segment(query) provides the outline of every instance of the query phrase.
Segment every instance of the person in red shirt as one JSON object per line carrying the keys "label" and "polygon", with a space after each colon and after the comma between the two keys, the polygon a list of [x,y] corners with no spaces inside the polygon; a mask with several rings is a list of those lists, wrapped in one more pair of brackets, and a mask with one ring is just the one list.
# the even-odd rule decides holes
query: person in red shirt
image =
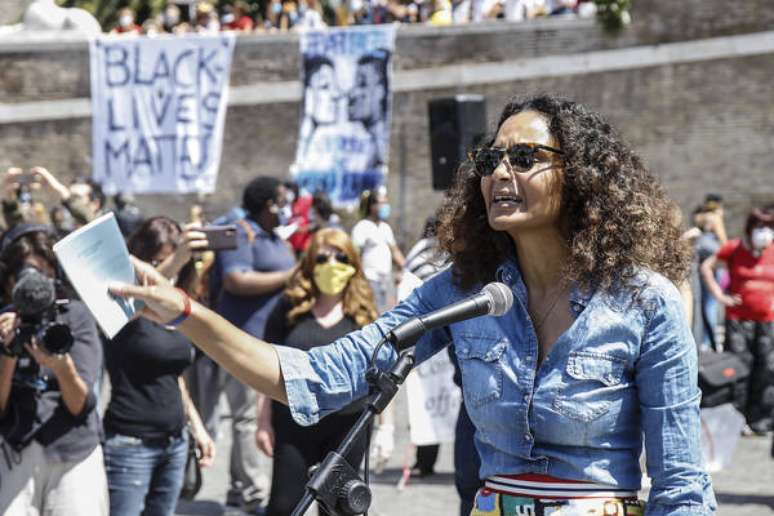
{"label": "person in red shirt", "polygon": [[297,226],[296,231],[287,239],[296,254],[299,256],[306,250],[311,240],[312,234],[310,230],[309,218],[309,214],[313,201],[313,197],[307,192],[300,189],[298,184],[294,181],[289,181],[284,184],[290,194],[289,198],[290,210],[288,224]]}
{"label": "person in red shirt", "polygon": [[231,6],[227,5],[224,9],[223,15],[221,19],[222,23],[221,26],[222,30],[245,32],[251,32],[254,28],[254,22],[251,17],[247,14],[248,10],[247,5],[241,1],[237,1]]}
{"label": "person in red shirt", "polygon": [[[748,217],[743,238],[728,241],[714,255],[707,258],[701,265],[701,273],[712,295],[726,307],[726,331],[725,350],[734,353],[750,367],[744,412],[750,429],[757,433],[764,433],[772,429],[772,417],[774,407],[774,210],[754,209]],[[715,279],[713,270],[721,261],[728,269],[730,281],[728,292],[724,292]]]}
{"label": "person in red shirt", "polygon": [[122,8],[119,13],[118,25],[112,29],[111,34],[141,34],[141,27],[135,23],[135,12],[130,8]]}

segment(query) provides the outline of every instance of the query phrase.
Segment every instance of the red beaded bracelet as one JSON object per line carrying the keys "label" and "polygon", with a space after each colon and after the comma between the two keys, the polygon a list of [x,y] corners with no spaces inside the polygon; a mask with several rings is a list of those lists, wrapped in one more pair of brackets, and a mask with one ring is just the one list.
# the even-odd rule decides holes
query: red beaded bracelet
{"label": "red beaded bracelet", "polygon": [[177,290],[183,295],[184,301],[184,305],[182,313],[178,316],[172,320],[165,325],[171,327],[176,327],[184,321],[190,316],[192,309],[190,298],[184,290],[177,288]]}

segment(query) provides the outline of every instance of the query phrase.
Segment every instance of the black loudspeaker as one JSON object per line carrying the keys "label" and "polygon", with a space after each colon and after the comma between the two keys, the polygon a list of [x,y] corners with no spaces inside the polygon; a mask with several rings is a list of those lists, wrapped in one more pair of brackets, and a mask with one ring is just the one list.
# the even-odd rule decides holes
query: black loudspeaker
{"label": "black loudspeaker", "polygon": [[451,185],[458,167],[467,157],[467,152],[479,143],[486,134],[487,124],[485,98],[481,95],[458,95],[453,97],[434,99],[429,102],[430,138],[432,165],[432,186],[434,190],[447,190]]}

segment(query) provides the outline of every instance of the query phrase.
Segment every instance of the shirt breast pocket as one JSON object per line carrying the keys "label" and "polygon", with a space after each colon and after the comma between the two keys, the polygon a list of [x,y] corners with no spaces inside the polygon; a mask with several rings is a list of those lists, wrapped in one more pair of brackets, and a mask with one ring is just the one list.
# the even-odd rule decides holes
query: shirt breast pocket
{"label": "shirt breast pocket", "polygon": [[614,356],[601,353],[589,352],[572,352],[569,357],[565,370],[565,380],[554,400],[553,406],[557,412],[570,418],[588,422],[595,420],[608,412],[616,399],[620,398],[620,391],[623,387],[625,366],[625,360]]}
{"label": "shirt breast pocket", "polygon": [[495,336],[471,335],[460,335],[455,343],[455,348],[462,374],[463,392],[466,403],[470,406],[476,408],[498,399],[502,396],[503,384],[503,368],[501,359],[506,347],[507,342]]}

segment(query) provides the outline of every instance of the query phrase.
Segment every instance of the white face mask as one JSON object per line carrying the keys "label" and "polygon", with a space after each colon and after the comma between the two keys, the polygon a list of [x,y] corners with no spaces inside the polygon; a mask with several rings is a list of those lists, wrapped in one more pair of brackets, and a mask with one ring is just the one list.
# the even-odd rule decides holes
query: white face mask
{"label": "white face mask", "polygon": [[759,227],[751,230],[751,243],[754,249],[759,251],[764,249],[771,245],[774,240],[774,231],[768,227]]}
{"label": "white face mask", "polygon": [[125,15],[120,17],[119,22],[122,27],[129,27],[133,22],[133,17],[128,15]]}

